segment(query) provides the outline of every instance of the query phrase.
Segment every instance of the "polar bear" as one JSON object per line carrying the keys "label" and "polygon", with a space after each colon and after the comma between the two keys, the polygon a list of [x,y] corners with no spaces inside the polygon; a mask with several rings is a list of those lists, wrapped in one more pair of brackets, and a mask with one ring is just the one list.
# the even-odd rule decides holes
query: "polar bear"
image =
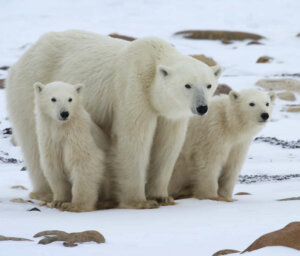
{"label": "polar bear", "polygon": [[191,118],[185,142],[176,164],[169,188],[169,194],[176,198],[193,197],[200,199],[207,199],[229,201],[233,201],[232,196],[233,189],[247,154],[250,144],[254,137],[264,126],[267,122],[272,111],[275,94],[273,93],[267,94],[253,89],[250,89],[239,92],[231,91],[229,95],[215,96],[210,103],[210,110],[206,116],[201,118],[195,117]]}
{"label": "polar bear", "polygon": [[52,206],[66,210],[73,211],[91,211],[95,209],[99,195],[101,182],[105,168],[105,152],[101,149],[106,149],[108,145],[104,134],[93,122],[81,103],[81,98],[83,85],[73,85],[62,82],[54,82],[44,85],[40,82],[34,83],[35,103],[36,131],[42,169],[53,193],[53,199]]}
{"label": "polar bear", "polygon": [[156,38],[142,38],[131,42],[81,31],[74,30],[63,32],[51,32],[41,37],[11,69],[7,83],[7,97],[8,109],[17,140],[23,151],[25,160],[29,170],[34,190],[31,196],[35,198],[47,198],[49,187],[41,171],[34,125],[32,84],[37,81],[48,83],[52,81],[64,81],[72,84],[77,83],[84,83],[86,96],[82,103],[97,125],[102,128],[109,138],[112,146],[112,152],[110,162],[115,172],[114,176],[119,207],[130,208],[153,208],[159,206],[157,201],[163,204],[172,204],[172,198],[168,196],[168,185],[178,156],[184,141],[189,117],[193,115],[204,115],[208,109],[208,101],[216,87],[221,70],[219,66],[210,67],[192,57],[183,55],[163,40]]}

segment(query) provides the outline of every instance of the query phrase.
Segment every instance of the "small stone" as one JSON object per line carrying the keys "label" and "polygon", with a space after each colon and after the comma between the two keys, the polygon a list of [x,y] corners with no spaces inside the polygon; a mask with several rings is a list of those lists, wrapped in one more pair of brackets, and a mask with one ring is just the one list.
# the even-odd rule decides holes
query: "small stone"
{"label": "small stone", "polygon": [[24,166],[19,170],[22,171],[26,171],[28,169],[26,168],[28,167]]}
{"label": "small stone", "polygon": [[11,67],[7,66],[2,66],[1,65],[0,70],[7,70]]}
{"label": "small stone", "polygon": [[289,101],[296,101],[296,99],[295,95],[291,92],[286,91],[284,92],[277,93],[278,98],[282,100]]}
{"label": "small stone", "polygon": [[234,195],[241,195],[239,196],[246,195],[252,195],[250,193],[246,192],[239,192]]}
{"label": "small stone", "polygon": [[288,78],[284,78],[280,79],[261,79],[256,82],[256,85],[270,91],[277,90],[285,90],[297,92],[300,92],[300,81],[296,79]]}
{"label": "small stone", "polygon": [[16,186],[11,186],[12,189],[16,189],[29,190],[27,188],[21,185],[14,185]]}
{"label": "small stone", "polygon": [[262,43],[256,40],[253,40],[249,42],[248,41],[247,45],[264,45]]}
{"label": "small stone", "polygon": [[28,210],[29,211],[39,211],[40,213],[41,210],[39,208],[35,207]]}
{"label": "small stone", "polygon": [[267,56],[263,56],[259,58],[256,62],[257,63],[269,63],[274,59],[271,57]]}
{"label": "small stone", "polygon": [[121,39],[128,41],[133,41],[137,39],[134,37],[123,35],[116,33],[112,33],[108,35],[111,37]]}

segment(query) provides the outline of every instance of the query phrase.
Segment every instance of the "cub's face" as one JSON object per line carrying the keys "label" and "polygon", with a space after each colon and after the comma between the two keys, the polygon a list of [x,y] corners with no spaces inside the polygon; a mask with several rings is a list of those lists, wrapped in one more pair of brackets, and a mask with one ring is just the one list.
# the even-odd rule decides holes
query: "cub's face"
{"label": "cub's face", "polygon": [[276,97],[273,92],[269,93],[268,94],[254,89],[248,89],[250,90],[245,90],[238,93],[234,91],[230,92],[230,97],[233,102],[241,115],[245,119],[250,123],[254,123],[259,125],[264,124],[269,120],[273,109],[274,101]]}
{"label": "cub's face", "polygon": [[77,108],[80,103],[80,96],[83,86],[81,85],[73,85],[62,82],[54,82],[44,85],[40,82],[34,83],[35,97],[36,103],[39,109],[44,113],[53,119],[61,123],[66,122],[71,119],[74,114],[77,110]]}
{"label": "cub's face", "polygon": [[175,65],[168,66],[164,65],[158,65],[156,72],[154,87],[154,93],[152,93],[152,103],[157,110],[163,115],[167,117],[178,117],[191,116],[192,114],[201,116],[206,114],[208,110],[208,101],[216,89],[218,80],[221,73],[221,68],[218,66],[210,67],[200,61],[192,59],[184,63],[181,62]]}

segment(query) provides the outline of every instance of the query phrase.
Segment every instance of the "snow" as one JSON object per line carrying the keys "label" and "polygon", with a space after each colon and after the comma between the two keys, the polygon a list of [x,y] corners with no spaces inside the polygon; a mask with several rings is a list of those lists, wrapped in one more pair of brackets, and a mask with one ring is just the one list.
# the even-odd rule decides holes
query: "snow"
{"label": "snow", "polygon": [[[0,66],[11,65],[44,33],[51,31],[62,31],[68,29],[82,29],[103,34],[118,33],[136,37],[157,36],[169,41],[185,54],[204,54],[213,58],[223,67],[224,71],[219,83],[225,83],[237,90],[253,87],[256,81],[263,78],[275,78],[284,73],[299,73],[300,59],[299,40],[296,36],[300,31],[296,24],[300,23],[300,2],[296,0],[262,0],[244,1],[228,0],[192,1],[163,1],[79,0],[75,1],[67,0],[40,1],[36,0],[2,0],[0,4]],[[106,238],[107,242],[100,245],[92,243],[83,244],[73,248],[66,248],[59,242],[44,246],[37,244],[38,238],[33,242],[0,242],[0,255],[83,255],[183,255],[210,255],[221,249],[234,249],[243,250],[261,235],[279,229],[293,221],[299,221],[299,213],[300,207],[298,201],[277,202],[276,199],[299,196],[300,191],[300,178],[277,182],[267,182],[251,184],[237,184],[235,192],[245,191],[252,194],[248,196],[235,196],[238,201],[231,203],[208,201],[200,201],[193,199],[179,200],[177,205],[151,210],[123,210],[119,209],[82,213],[69,213],[37,206],[42,212],[26,211],[37,205],[9,202],[13,198],[29,199],[28,191],[11,189],[12,185],[22,185],[30,189],[31,185],[26,171],[20,171],[24,164],[4,164],[0,162],[0,235],[30,238],[39,231],[57,229],[69,232],[77,232],[91,229],[100,231]],[[263,174],[272,175],[300,174],[300,149],[287,149],[261,142],[253,142],[242,171],[243,175]],[[222,44],[218,41],[207,41],[189,40],[174,36],[173,33],[187,29],[208,29],[233,30],[259,33],[267,38],[262,41],[263,45],[247,45],[248,41],[238,42],[227,45]],[[285,140],[299,140],[300,114],[280,112],[286,102],[277,99],[272,120],[258,136],[267,136]],[[10,136],[0,135],[0,157],[6,152],[12,157],[22,160],[21,149],[10,144]],[[269,247],[244,255],[298,255],[297,250],[281,247]],[[5,106],[5,90],[0,90],[0,130],[10,127]],[[256,64],[256,60],[264,54],[273,57],[274,61],[268,64]],[[0,79],[7,77],[7,72],[0,69]],[[300,103],[298,94],[296,104]]]}

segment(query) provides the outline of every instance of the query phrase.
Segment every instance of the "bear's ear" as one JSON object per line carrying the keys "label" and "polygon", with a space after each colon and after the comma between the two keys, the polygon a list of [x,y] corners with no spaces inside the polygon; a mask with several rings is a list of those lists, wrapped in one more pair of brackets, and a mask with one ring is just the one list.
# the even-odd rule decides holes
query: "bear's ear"
{"label": "bear's ear", "polygon": [[218,78],[219,78],[222,72],[222,70],[220,66],[218,65],[213,66],[211,67],[214,73],[214,75]]}
{"label": "bear's ear", "polygon": [[234,91],[230,91],[229,96],[231,100],[237,100],[239,97],[240,96],[238,92]]}
{"label": "bear's ear", "polygon": [[169,67],[161,65],[158,65],[157,70],[157,72],[163,76],[164,77],[165,77],[169,76],[171,72],[170,73],[171,69]]}
{"label": "bear's ear", "polygon": [[274,101],[276,98],[276,94],[274,92],[270,92],[268,93],[272,103],[273,101],[274,103]]}
{"label": "bear's ear", "polygon": [[79,95],[80,94],[85,86],[82,84],[78,84],[76,85],[75,86],[76,91]]}
{"label": "bear's ear", "polygon": [[39,93],[41,93],[45,86],[45,85],[40,82],[38,82],[34,83],[33,87],[34,85],[34,90]]}

